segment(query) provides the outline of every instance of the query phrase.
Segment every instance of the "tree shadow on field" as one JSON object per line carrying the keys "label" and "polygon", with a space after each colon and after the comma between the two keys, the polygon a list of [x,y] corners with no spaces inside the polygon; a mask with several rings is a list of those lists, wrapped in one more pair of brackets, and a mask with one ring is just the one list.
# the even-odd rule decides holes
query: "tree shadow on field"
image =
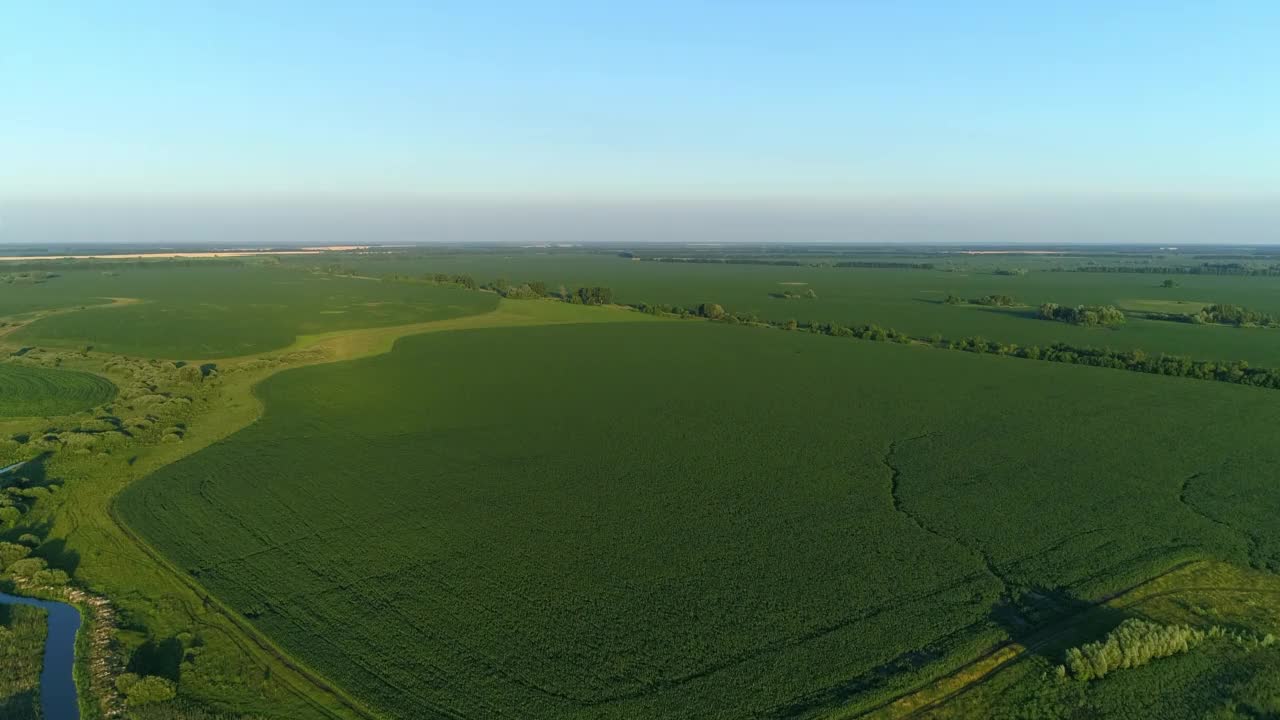
{"label": "tree shadow on field", "polygon": [[756,716],[770,720],[783,720],[802,717],[811,717],[817,711],[847,704],[856,698],[873,693],[889,685],[894,678],[906,673],[914,673],[927,665],[946,657],[945,649],[938,647],[927,647],[906,652],[882,664],[842,681],[763,712]]}
{"label": "tree shadow on field", "polygon": [[44,558],[51,568],[62,569],[69,575],[74,575],[80,561],[80,556],[77,551],[67,549],[65,540],[60,538],[46,541],[36,549],[33,555]]}
{"label": "tree shadow on field", "polygon": [[1097,605],[1077,598],[1064,588],[1050,588],[1034,586],[1013,597],[1003,597],[991,610],[989,618],[1006,632],[1012,640],[1026,647],[1029,653],[1041,656],[1053,663],[1060,663],[1064,652],[1069,648],[1094,640],[1112,629],[1128,616],[1125,612],[1105,605]]}
{"label": "tree shadow on field", "polygon": [[127,671],[141,675],[154,675],[178,682],[180,667],[185,652],[182,642],[176,638],[172,637],[161,641],[149,640],[135,650],[128,663]]}
{"label": "tree shadow on field", "polygon": [[54,453],[50,451],[46,451],[33,458],[24,462],[17,468],[0,477],[0,487],[15,485],[25,488],[48,487],[57,484],[62,484],[59,479],[49,477],[47,473],[46,462]]}
{"label": "tree shadow on field", "polygon": [[12,614],[11,605],[6,603],[0,603],[0,627],[9,627],[12,623]]}

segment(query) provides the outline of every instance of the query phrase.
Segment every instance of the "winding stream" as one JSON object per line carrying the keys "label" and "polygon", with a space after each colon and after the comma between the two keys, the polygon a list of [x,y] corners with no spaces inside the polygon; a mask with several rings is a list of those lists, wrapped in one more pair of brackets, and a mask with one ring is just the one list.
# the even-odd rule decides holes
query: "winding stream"
{"label": "winding stream", "polygon": [[48,626],[40,682],[40,702],[45,720],[79,720],[79,711],[73,673],[76,635],[81,623],[79,611],[73,606],[65,603],[10,595],[0,591],[0,603],[36,606],[47,611]]}

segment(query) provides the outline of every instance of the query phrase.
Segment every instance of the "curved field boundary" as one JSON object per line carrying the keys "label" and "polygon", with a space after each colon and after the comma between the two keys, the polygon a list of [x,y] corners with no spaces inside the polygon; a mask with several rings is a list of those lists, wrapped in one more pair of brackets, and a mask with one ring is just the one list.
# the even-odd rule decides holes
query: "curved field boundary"
{"label": "curved field boundary", "polygon": [[116,396],[118,389],[109,379],[87,372],[4,363],[0,365],[0,417],[36,417],[66,415],[90,409],[108,402]]}
{"label": "curved field boundary", "polygon": [[[195,421],[217,429],[197,444],[172,451],[153,463],[146,463],[134,481],[257,422],[265,409],[254,390],[258,384],[279,372],[309,365],[352,360],[389,352],[400,338],[424,333],[521,326],[662,320],[626,309],[577,306],[551,301],[503,301],[494,312],[407,325],[334,332],[300,337],[289,348],[217,361],[223,371],[241,367],[241,376],[218,405]],[[112,530],[201,600],[205,609],[222,618],[239,637],[231,640],[250,656],[288,670],[275,676],[318,711],[330,717],[375,720],[382,717],[303,662],[291,656],[247,620],[216,598],[187,573],[172,564],[161,552],[130,528],[120,515],[117,504],[120,493],[133,482],[126,482],[115,488],[106,507]],[[327,707],[313,698],[307,688],[333,700],[333,706]]]}
{"label": "curved field boundary", "polygon": [[138,304],[146,301],[137,298],[119,297],[98,297],[93,299],[106,300],[110,302],[91,305],[82,304],[70,307],[64,307],[37,311],[9,316],[8,318],[11,324],[0,327],[0,337],[13,333],[37,321],[51,316],[84,310],[89,308],[100,309]]}

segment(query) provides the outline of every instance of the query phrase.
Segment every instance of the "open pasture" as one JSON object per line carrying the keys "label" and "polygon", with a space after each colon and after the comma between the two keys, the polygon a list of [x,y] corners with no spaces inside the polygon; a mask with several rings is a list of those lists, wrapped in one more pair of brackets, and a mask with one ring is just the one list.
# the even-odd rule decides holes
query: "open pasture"
{"label": "open pasture", "polygon": [[0,364],[0,417],[22,417],[63,415],[86,410],[110,401],[116,395],[117,387],[107,379],[85,372],[26,366],[10,362]]}
{"label": "open pasture", "polygon": [[126,297],[138,301],[128,305],[96,307],[44,317],[10,334],[10,342],[77,349],[89,346],[101,351],[138,356],[185,360],[217,359],[278,349],[292,344],[297,336],[357,328],[400,325],[461,316],[492,310],[498,300],[492,295],[430,286],[397,284],[352,278],[337,278],[269,267],[199,264],[193,267],[122,269],[110,275],[86,270],[70,271],[48,284],[71,288],[90,304],[104,303],[110,297]]}
{"label": "open pasture", "polygon": [[[367,274],[440,272],[470,274],[482,282],[502,277],[515,282],[542,280],[550,287],[598,285],[611,286],[618,302],[673,304],[691,308],[710,301],[736,312],[752,312],[767,319],[842,323],[848,325],[873,323],[924,338],[936,333],[948,339],[977,336],[1007,344],[1048,346],[1053,343],[1181,355],[1208,360],[1244,360],[1266,368],[1280,366],[1280,333],[1221,326],[1197,326],[1131,317],[1121,328],[1087,327],[1045,322],[1036,317],[1035,307],[1048,301],[1064,305],[1115,305],[1145,312],[1156,305],[1180,308],[1208,303],[1228,303],[1280,315],[1280,277],[1174,276],[1177,287],[1161,287],[1166,276],[1155,274],[1052,272],[1050,267],[1077,267],[1083,259],[1041,259],[1037,269],[1022,275],[998,275],[994,268],[1026,265],[1017,255],[994,261],[985,256],[956,259],[953,271],[644,262],[602,253],[551,252],[513,249],[506,253],[462,253],[453,255],[355,256],[342,262]],[[1022,307],[1009,308],[947,305],[943,301],[950,294],[969,299],[995,294],[1012,296]],[[797,294],[812,288],[818,298],[783,299],[787,289]]]}
{"label": "open pasture", "polygon": [[697,322],[464,330],[405,338],[388,355],[285,372],[259,387],[267,412],[257,424],[131,485],[119,507],[130,525],[287,650],[394,718],[511,715],[530,718],[815,716],[837,707],[871,707],[998,639],[1014,636],[1190,557],[1270,563],[1280,526],[1243,510],[1252,500],[1235,491],[1280,462],[1280,450],[1260,436],[1280,418],[1272,393],[1251,388]]}

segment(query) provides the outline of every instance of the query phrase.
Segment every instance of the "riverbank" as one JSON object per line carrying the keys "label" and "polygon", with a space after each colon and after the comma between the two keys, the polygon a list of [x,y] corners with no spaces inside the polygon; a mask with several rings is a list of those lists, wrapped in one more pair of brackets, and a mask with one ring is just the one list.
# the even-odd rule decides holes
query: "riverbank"
{"label": "riverbank", "polygon": [[47,633],[44,646],[40,678],[39,703],[43,720],[81,720],[74,675],[75,651],[77,634],[81,624],[81,616],[76,607],[67,603],[14,595],[0,592],[0,604],[37,607],[45,611],[47,619]]}
{"label": "riverbank", "polygon": [[[114,681],[124,671],[125,665],[112,640],[118,616],[108,599],[76,587],[36,588],[15,577],[13,590],[30,595],[13,595],[0,592],[0,602],[39,606],[47,610],[49,606],[63,606],[75,613],[75,627],[69,638],[54,638],[54,613],[50,611],[50,635],[46,650],[46,671],[50,670],[48,649],[57,643],[56,662],[67,664],[65,683],[60,673],[54,680],[54,686],[62,695],[71,697],[77,707],[75,715],[53,715],[42,697],[47,686],[43,672],[41,677],[42,705],[45,709],[45,720],[58,720],[63,717],[80,718],[82,708],[86,717],[110,719],[123,717],[125,705]],[[63,614],[62,623],[70,620]]]}

